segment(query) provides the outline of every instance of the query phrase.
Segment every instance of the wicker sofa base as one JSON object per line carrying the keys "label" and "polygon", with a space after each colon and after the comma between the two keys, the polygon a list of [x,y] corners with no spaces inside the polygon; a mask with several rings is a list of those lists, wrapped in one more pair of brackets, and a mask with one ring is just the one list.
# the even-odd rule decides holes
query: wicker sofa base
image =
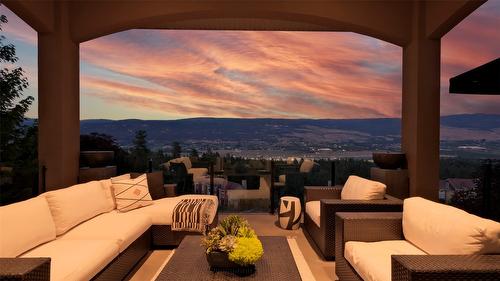
{"label": "wicker sofa base", "polygon": [[145,255],[150,251],[151,247],[151,228],[146,231],[137,239],[124,251],[121,253],[109,264],[100,272],[91,280],[108,281],[123,280],[134,268]]}
{"label": "wicker sofa base", "polygon": [[[125,279],[133,270],[136,266],[147,254],[150,250],[165,247],[173,247],[178,246],[185,236],[198,234],[200,233],[185,231],[172,231],[170,225],[153,225],[137,239],[123,252],[117,257],[92,279],[98,281],[112,281]],[[210,229],[218,225],[218,217],[217,213],[209,227]]]}
{"label": "wicker sofa base", "polygon": [[335,241],[332,235],[326,236],[330,233],[325,233],[324,228],[322,229],[316,225],[316,224],[305,211],[304,214],[304,225],[303,229],[308,233],[312,240],[319,250],[324,259],[330,261],[335,259]]}

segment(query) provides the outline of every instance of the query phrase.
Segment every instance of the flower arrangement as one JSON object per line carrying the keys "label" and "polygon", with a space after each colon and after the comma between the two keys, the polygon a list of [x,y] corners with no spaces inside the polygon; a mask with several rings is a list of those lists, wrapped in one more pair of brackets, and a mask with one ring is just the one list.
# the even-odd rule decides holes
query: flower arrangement
{"label": "flower arrangement", "polygon": [[210,256],[221,253],[225,254],[230,262],[240,266],[249,266],[254,264],[263,256],[263,247],[255,232],[249,225],[248,221],[236,215],[232,215],[224,219],[217,227],[212,229],[202,240],[202,244],[206,250],[207,258],[211,263]]}

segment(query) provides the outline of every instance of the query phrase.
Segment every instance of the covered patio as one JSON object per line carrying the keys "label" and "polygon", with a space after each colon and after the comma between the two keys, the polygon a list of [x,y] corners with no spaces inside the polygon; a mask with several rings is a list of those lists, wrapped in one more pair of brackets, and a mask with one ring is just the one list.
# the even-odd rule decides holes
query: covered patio
{"label": "covered patio", "polygon": [[[2,232],[0,243],[0,266],[4,265],[0,277],[39,275],[42,280],[248,280],[292,280],[439,280],[458,277],[464,280],[497,280],[500,276],[500,224],[439,203],[440,135],[440,88],[441,38],[487,0],[434,1],[430,0],[320,1],[246,1],[234,0],[204,1],[136,0],[112,1],[4,0],[5,5],[38,32],[38,124],[38,159],[40,174],[39,196],[0,208]],[[387,185],[350,174],[344,186],[305,186],[302,198],[292,196],[280,197],[278,216],[261,213],[219,213],[219,198],[211,193],[168,195],[162,172],[133,173],[78,184],[80,158],[80,44],[95,38],[131,29],[301,31],[354,32],[382,40],[402,48],[402,93],[401,151],[406,154],[409,183],[409,196],[395,198],[386,193]],[[227,275],[209,254],[225,254],[225,259],[250,270],[250,275]],[[180,162],[171,162],[187,169],[203,169],[212,174],[204,179],[214,186],[214,164],[207,169]],[[266,195],[276,184],[266,170],[265,176],[257,176],[260,182],[265,181]]]}
{"label": "covered patio", "polygon": [[162,1],[124,1],[120,3],[108,1],[30,1],[6,0],[4,4],[38,32],[39,118],[39,167],[46,167],[45,181],[47,191],[75,184],[78,177],[79,137],[79,44],[98,37],[125,30],[140,28],[220,30],[268,30],[357,32],[395,44],[403,48],[402,126],[402,151],[407,154],[410,183],[410,195],[437,200],[439,174],[440,40],[450,30],[485,1],[481,0],[439,1],[315,1],[311,3],[307,1],[201,1],[192,2]]}

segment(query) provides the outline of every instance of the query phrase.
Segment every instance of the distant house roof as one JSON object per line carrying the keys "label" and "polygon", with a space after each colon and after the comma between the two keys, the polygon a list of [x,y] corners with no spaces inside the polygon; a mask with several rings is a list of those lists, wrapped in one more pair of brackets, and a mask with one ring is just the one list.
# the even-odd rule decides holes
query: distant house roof
{"label": "distant house roof", "polygon": [[448,190],[457,191],[466,190],[470,190],[476,187],[475,179],[452,178],[451,178],[449,178],[444,180],[440,180],[440,190]]}

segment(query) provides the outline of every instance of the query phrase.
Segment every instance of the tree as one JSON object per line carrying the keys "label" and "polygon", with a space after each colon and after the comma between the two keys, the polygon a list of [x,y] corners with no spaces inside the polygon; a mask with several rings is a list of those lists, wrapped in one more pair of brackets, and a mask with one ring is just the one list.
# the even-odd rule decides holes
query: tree
{"label": "tree", "polygon": [[147,170],[149,157],[150,155],[150,151],[147,146],[147,134],[145,130],[140,130],[135,132],[135,138],[133,142],[134,145],[131,151],[131,160],[133,171],[138,172],[143,172]]}
{"label": "tree", "polygon": [[190,157],[197,158],[199,157],[199,154],[197,150],[193,148],[192,148],[190,153]]}
{"label": "tree", "polygon": [[145,130],[140,130],[135,132],[135,138],[133,142],[134,146],[133,150],[136,152],[143,153],[149,153],[149,149],[147,148],[147,144],[146,137],[147,139],[147,134]]}
{"label": "tree", "polygon": [[[0,205],[7,204],[27,199],[38,193],[38,177],[37,144],[38,127],[36,121],[30,126],[25,124],[26,120],[25,116],[34,99],[32,96],[23,97],[23,92],[28,86],[28,81],[21,67],[14,67],[18,59],[14,45],[5,43],[5,37],[0,34],[0,62],[2,66],[0,70],[0,168],[0,181],[1,185],[0,192]],[[2,31],[2,25],[8,22],[4,15],[0,15],[0,31]]]}
{"label": "tree", "polygon": [[[0,70],[0,157],[0,161],[11,161],[16,159],[20,150],[19,145],[21,140],[25,134],[26,126],[22,125],[25,120],[25,115],[34,99],[31,95],[23,99],[23,92],[28,86],[28,81],[24,74],[24,70],[20,67],[13,66],[18,60],[16,53],[15,46],[4,42],[5,38],[2,34],[0,37],[0,63],[7,65]],[[2,29],[2,25],[8,22],[6,16],[0,15],[0,32]],[[8,64],[12,67],[7,67]]]}
{"label": "tree", "polygon": [[182,149],[179,142],[178,141],[174,141],[172,144],[172,158],[177,158],[181,157]]}

